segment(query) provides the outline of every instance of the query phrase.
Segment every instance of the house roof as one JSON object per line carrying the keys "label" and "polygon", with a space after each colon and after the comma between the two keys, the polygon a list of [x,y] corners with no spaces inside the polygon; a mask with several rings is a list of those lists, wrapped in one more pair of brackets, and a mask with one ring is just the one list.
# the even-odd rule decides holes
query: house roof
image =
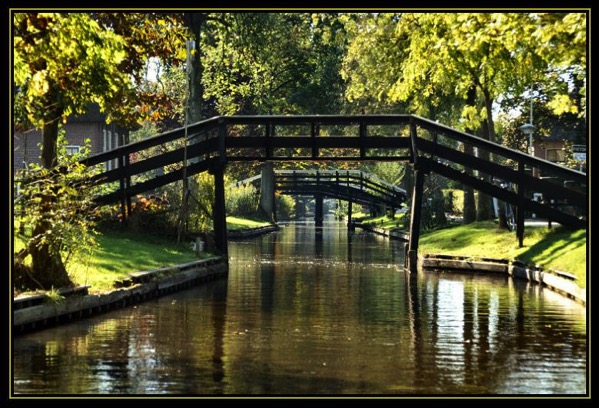
{"label": "house roof", "polygon": [[91,103],[87,105],[87,112],[83,114],[79,115],[73,115],[69,116],[67,122],[102,122],[102,123],[106,122],[106,114],[102,113],[98,104]]}
{"label": "house roof", "polygon": [[561,141],[565,140],[570,141],[576,143],[586,144],[586,126],[571,127],[567,127],[560,123],[556,123],[553,127],[550,134],[547,139],[553,141]]}

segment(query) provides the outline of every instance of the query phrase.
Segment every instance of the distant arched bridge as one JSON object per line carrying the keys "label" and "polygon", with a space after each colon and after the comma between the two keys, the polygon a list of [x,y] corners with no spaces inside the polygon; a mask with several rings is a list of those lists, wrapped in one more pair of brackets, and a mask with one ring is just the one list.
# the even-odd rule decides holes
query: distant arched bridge
{"label": "distant arched bridge", "polygon": [[[354,203],[370,206],[370,208],[389,208],[393,211],[401,207],[407,201],[407,194],[405,190],[381,179],[369,173],[358,170],[273,170],[272,185],[268,190],[271,194],[277,191],[283,194],[302,196],[306,195],[315,197],[316,201],[315,220],[317,226],[322,224],[322,198],[332,198]],[[230,186],[237,186],[248,184],[259,186],[263,180],[263,173],[258,175],[239,181]],[[348,225],[351,225],[352,214],[350,205],[348,217]],[[262,197],[261,202],[268,200],[268,197]]]}

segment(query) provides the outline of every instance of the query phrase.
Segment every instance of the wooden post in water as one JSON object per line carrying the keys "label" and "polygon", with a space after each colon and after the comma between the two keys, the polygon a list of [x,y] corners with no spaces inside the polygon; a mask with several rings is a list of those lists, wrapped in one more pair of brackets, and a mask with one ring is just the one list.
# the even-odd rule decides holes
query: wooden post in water
{"label": "wooden post in water", "polygon": [[524,198],[525,192],[522,180],[524,179],[525,166],[523,162],[519,160],[518,165],[519,181],[517,185],[518,203],[516,210],[516,233],[518,240],[520,249],[523,247],[524,231],[525,226],[524,211]]}
{"label": "wooden post in water", "polygon": [[224,173],[226,165],[226,152],[225,147],[226,127],[224,122],[221,118],[219,121],[220,126],[219,133],[219,157],[214,161],[210,167],[210,172],[214,177],[214,189],[213,218],[213,226],[215,237],[215,245],[217,249],[226,260],[228,254],[227,239],[226,210],[224,179]]}
{"label": "wooden post in water", "polygon": [[418,254],[418,246],[420,230],[422,207],[422,199],[425,171],[421,168],[416,168],[414,172],[414,182],[411,207],[410,231],[407,255],[407,269],[412,273],[417,272]]}
{"label": "wooden post in water", "polygon": [[315,197],[315,226],[318,227],[322,227],[323,225],[323,198],[322,194],[316,194]]}
{"label": "wooden post in water", "polygon": [[355,228],[352,222],[352,201],[351,198],[348,202],[348,218],[347,223],[348,227],[348,231],[352,232],[355,231]]}
{"label": "wooden post in water", "polygon": [[411,161],[414,171],[414,181],[413,185],[410,224],[410,233],[405,262],[407,270],[411,273],[416,273],[418,265],[418,246],[420,231],[424,177],[425,174],[422,162],[418,156],[417,139],[417,132],[416,125],[412,117],[410,120],[410,139]]}
{"label": "wooden post in water", "polygon": [[227,229],[226,222],[225,199],[224,176],[224,165],[219,163],[214,165],[210,170],[211,173],[214,177],[214,195],[215,193],[213,208],[213,226],[215,237],[215,245],[222,255],[226,257],[228,253],[227,242]]}

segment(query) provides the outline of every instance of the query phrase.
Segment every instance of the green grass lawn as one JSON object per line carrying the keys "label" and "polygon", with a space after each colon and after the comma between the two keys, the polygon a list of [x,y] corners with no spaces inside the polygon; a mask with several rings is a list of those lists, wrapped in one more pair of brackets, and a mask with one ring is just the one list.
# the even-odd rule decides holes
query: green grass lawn
{"label": "green grass lawn", "polygon": [[[496,223],[492,221],[487,221],[463,225],[459,225],[421,234],[419,245],[419,253],[443,254],[469,256],[476,258],[518,259],[528,264],[542,265],[545,269],[554,269],[564,271],[577,276],[577,282],[581,287],[586,288],[587,259],[587,233],[583,230],[573,231],[560,227],[550,229],[546,227],[525,227],[524,247],[519,248],[516,233],[498,229]],[[386,229],[402,228],[404,224],[403,213],[394,220],[385,215],[369,219],[365,214],[361,221],[363,223]]]}
{"label": "green grass lawn", "polygon": [[527,263],[541,265],[546,269],[550,268],[565,271],[577,276],[577,284],[586,289],[587,256],[587,232],[583,230],[571,231],[565,228],[529,227],[525,228],[524,246],[519,248],[515,233],[504,230],[499,230],[494,222],[488,221],[453,227],[422,234],[420,238],[419,251],[423,254],[427,253],[456,255],[504,259],[518,259]]}
{"label": "green grass lawn", "polygon": [[404,219],[405,217],[405,213],[401,213],[396,215],[394,219],[392,219],[387,215],[382,215],[377,217],[369,218],[371,217],[365,218],[355,217],[354,219],[357,221],[361,220],[360,223],[375,227],[387,229],[403,229],[405,223]]}
{"label": "green grass lawn", "polygon": [[104,233],[97,236],[98,245],[89,256],[80,256],[69,268],[69,272],[73,280],[78,284],[91,286],[90,292],[100,292],[112,289],[114,281],[124,277],[127,273],[161,268],[210,257],[210,253],[202,253],[196,256],[188,242],[179,244],[170,240],[154,236],[112,231],[108,233]]}
{"label": "green grass lawn", "polygon": [[[184,263],[213,256],[213,254],[206,252],[196,255],[192,250],[189,242],[178,244],[171,240],[148,234],[138,234],[115,231],[105,231],[96,236],[98,245],[89,253],[79,255],[68,264],[67,268],[72,279],[77,285],[85,285],[90,286],[89,293],[100,293],[113,289],[114,282],[125,277],[127,273],[157,269]],[[229,230],[256,228],[271,225],[267,222],[258,221],[233,217],[227,217],[227,226]],[[23,248],[25,243],[20,237],[16,237],[14,242],[15,252]]]}
{"label": "green grass lawn", "polygon": [[228,216],[226,220],[227,220],[227,230],[241,230],[246,229],[259,228],[271,225],[271,223],[264,221],[249,219]]}

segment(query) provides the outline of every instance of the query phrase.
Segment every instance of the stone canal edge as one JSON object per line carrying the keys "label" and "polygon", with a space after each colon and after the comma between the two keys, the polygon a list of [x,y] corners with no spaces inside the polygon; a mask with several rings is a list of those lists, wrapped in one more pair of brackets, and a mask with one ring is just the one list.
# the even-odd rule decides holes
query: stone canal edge
{"label": "stone canal edge", "polygon": [[[467,273],[472,272],[496,274],[501,274],[535,283],[568,297],[580,303],[586,307],[586,291],[576,283],[576,277],[569,273],[557,270],[544,270],[540,265],[529,265],[517,260],[482,258],[477,258],[465,256],[457,256],[441,254],[427,254],[418,256],[418,270],[423,271],[438,271]],[[355,222],[354,226],[392,239],[396,239],[407,242],[410,237],[406,232],[389,230]]]}
{"label": "stone canal edge", "polygon": [[538,284],[572,299],[586,307],[586,291],[577,284],[575,276],[566,272],[555,270],[545,270],[539,265],[528,265],[518,260],[482,258],[437,254],[419,255],[418,262],[419,271],[437,271],[467,273],[472,272],[504,275]]}
{"label": "stone canal edge", "polygon": [[171,267],[148,271],[137,272],[128,274],[126,278],[116,284],[121,286],[109,292],[98,294],[89,294],[86,286],[60,291],[59,294],[65,297],[55,302],[45,295],[22,296],[14,299],[12,307],[12,333],[16,335],[53,326],[80,318],[87,317],[138,303],[170,293],[184,289],[228,275],[228,265],[227,260],[221,257],[214,257]]}

